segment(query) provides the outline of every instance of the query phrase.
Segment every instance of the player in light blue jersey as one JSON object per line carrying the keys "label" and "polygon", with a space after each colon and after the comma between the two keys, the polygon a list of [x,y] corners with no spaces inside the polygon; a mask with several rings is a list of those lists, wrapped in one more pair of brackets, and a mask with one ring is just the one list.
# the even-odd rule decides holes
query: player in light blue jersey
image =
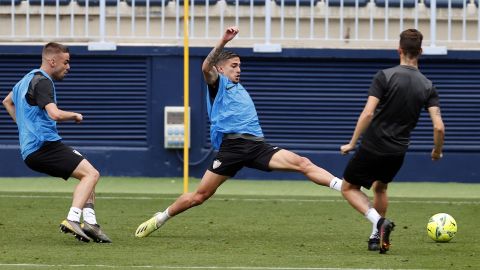
{"label": "player in light blue jersey", "polygon": [[[72,205],[66,219],[61,222],[60,227],[63,232],[74,234],[78,239],[87,242],[92,241],[108,243],[112,241],[102,231],[96,221],[94,206],[95,195],[94,190],[96,184],[99,179],[99,172],[76,150],[62,143],[56,127],[56,122],[73,121],[79,123],[84,119],[81,114],[62,110],[57,107],[56,94],[53,80],[62,80],[70,68],[70,58],[69,49],[61,44],[52,42],[45,45],[42,52],[42,64],[40,68],[32,70],[19,81],[3,101],[4,107],[18,126],[21,155],[27,166],[33,170],[56,177],[60,177],[66,180],[71,176],[80,180],[74,191]],[[80,223],[82,212],[84,221]]]}
{"label": "player in light blue jersey", "polygon": [[233,176],[243,167],[248,167],[266,171],[278,170],[285,171],[293,171],[302,173],[313,182],[317,184],[330,187],[339,191],[341,189],[342,181],[323,169],[315,165],[308,159],[292,152],[266,143],[264,137],[252,99],[244,87],[239,83],[240,79],[241,66],[240,57],[235,53],[224,50],[224,46],[236,36],[240,30],[234,26],[226,29],[223,36],[203,62],[202,71],[208,87],[207,94],[207,100],[208,112],[211,124],[211,141],[215,149],[220,150],[209,168],[205,173],[196,191],[182,195],[164,211],[159,213],[139,226],[135,232],[135,237],[146,237],[161,226],[170,218],[204,202],[212,196],[220,185]]}

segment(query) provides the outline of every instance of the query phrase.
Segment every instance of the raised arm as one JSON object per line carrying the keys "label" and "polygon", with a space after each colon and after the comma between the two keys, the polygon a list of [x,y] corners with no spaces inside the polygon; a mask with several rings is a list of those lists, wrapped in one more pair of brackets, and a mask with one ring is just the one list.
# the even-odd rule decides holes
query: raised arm
{"label": "raised arm", "polygon": [[222,38],[218,42],[212,50],[205,59],[202,65],[202,70],[205,80],[208,85],[211,85],[215,83],[218,77],[218,72],[215,66],[217,58],[222,51],[225,45],[231,40],[238,34],[239,30],[236,26],[232,26],[227,28]]}
{"label": "raised arm", "polygon": [[7,111],[13,120],[15,123],[16,121],[15,110],[15,106],[13,102],[12,95],[12,91],[10,91],[10,93],[4,98],[3,102],[2,102]]}
{"label": "raised arm", "polygon": [[344,155],[351,151],[355,149],[357,142],[359,138],[368,127],[370,124],[373,118],[375,110],[380,100],[376,97],[372,96],[369,96],[366,104],[363,110],[358,119],[354,132],[350,141],[348,144],[341,146],[340,151]]}
{"label": "raised arm", "polygon": [[436,106],[435,106],[427,108],[430,115],[431,120],[432,120],[434,135],[434,147],[431,153],[432,160],[438,160],[442,158],[443,156],[442,149],[443,149],[445,130],[444,124],[441,115],[440,108]]}

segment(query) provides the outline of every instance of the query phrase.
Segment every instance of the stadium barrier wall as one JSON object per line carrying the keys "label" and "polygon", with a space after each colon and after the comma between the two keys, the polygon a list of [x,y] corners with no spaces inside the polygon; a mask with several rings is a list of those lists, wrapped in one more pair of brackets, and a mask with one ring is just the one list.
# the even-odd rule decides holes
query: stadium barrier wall
{"label": "stadium barrier wall", "polygon": [[[81,125],[62,123],[58,125],[66,143],[75,147],[105,176],[181,177],[183,168],[181,159],[182,151],[163,149],[164,106],[183,106],[183,49],[179,47],[118,47],[116,51],[88,51],[86,46],[71,46],[71,72],[57,87],[60,108],[76,110],[84,114],[85,120]],[[341,156],[338,150],[341,144],[348,142],[358,116],[364,104],[370,80],[378,69],[398,64],[398,57],[395,50],[286,49],[277,54],[254,53],[251,48],[231,48],[242,55],[242,81],[254,99],[268,142],[304,155],[320,166],[341,177],[350,156]],[[445,56],[424,56],[419,67],[426,67],[426,73],[441,82],[439,89],[447,132],[444,160],[435,163],[429,159],[432,140],[428,117],[423,115],[403,167],[397,177],[398,181],[442,181],[479,182],[480,144],[480,98],[479,77],[480,51],[451,51]],[[190,48],[190,86],[191,126],[190,172],[192,177],[201,177],[215,155],[210,148],[205,103],[205,95],[200,67],[210,48]],[[40,46],[0,46],[0,94],[2,99],[25,72],[40,65]],[[0,176],[9,177],[40,176],[26,167],[20,157],[16,128],[4,109],[0,117]],[[302,175],[291,173],[266,173],[244,168],[235,178],[258,179],[305,179]],[[139,91],[125,94],[126,100],[115,101],[123,95],[119,89],[125,85]],[[113,77],[105,67],[110,62],[122,76]],[[287,73],[279,76],[279,71]],[[128,79],[117,82],[123,77]],[[114,62],[121,58],[123,62]],[[322,76],[322,81],[315,81]]]}
{"label": "stadium barrier wall", "polygon": [[[299,1],[291,0],[249,0],[245,1],[223,0],[191,1],[189,36],[191,45],[199,46],[209,46],[211,40],[219,37],[227,25],[238,25],[242,31],[236,39],[237,45],[272,42],[286,48],[370,48],[387,49],[396,44],[399,32],[408,28],[419,28],[425,36],[424,42],[434,47],[445,46],[449,49],[468,49],[475,48],[480,40],[480,30],[478,0],[436,0],[436,8],[427,0],[303,0]],[[183,36],[183,1],[167,0],[105,0],[105,9],[98,5],[102,1],[68,0],[0,0],[0,42],[41,42],[53,40],[76,42],[106,42],[119,44],[160,43],[170,46],[178,46]]]}

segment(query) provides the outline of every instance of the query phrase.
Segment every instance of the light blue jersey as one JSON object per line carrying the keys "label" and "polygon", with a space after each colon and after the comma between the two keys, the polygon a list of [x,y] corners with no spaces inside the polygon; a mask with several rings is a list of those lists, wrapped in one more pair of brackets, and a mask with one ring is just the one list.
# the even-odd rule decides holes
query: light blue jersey
{"label": "light blue jersey", "polygon": [[[26,157],[40,148],[45,141],[56,141],[61,140],[56,127],[56,122],[50,118],[46,110],[42,109],[37,106],[32,106],[27,102],[26,97],[30,83],[33,78],[35,73],[40,72],[47,78],[53,82],[49,75],[40,69],[34,69],[27,74],[13,87],[13,100],[15,107],[16,121],[19,133],[19,139],[22,157],[25,161]],[[55,87],[53,91],[54,100],[56,101]]]}
{"label": "light blue jersey", "polygon": [[207,109],[211,125],[210,129],[211,141],[214,148],[218,150],[220,147],[224,134],[237,133],[248,134],[263,138],[263,133],[260,126],[256,110],[253,102],[250,96],[243,86],[239,83],[233,83],[228,78],[221,74],[219,74],[219,83],[218,92],[212,105],[207,85]]}

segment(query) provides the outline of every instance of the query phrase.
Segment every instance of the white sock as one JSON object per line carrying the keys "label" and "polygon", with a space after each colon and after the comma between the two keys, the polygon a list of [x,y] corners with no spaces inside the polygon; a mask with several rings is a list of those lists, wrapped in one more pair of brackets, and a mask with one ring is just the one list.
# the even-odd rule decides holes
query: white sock
{"label": "white sock", "polygon": [[375,208],[371,207],[373,208],[369,208],[365,214],[365,216],[373,225],[375,229],[377,225],[377,224],[381,217],[379,213],[377,212]]}
{"label": "white sock", "polygon": [[341,187],[343,182],[344,181],[336,177],[335,177],[331,180],[330,184],[330,188],[338,191],[341,191]]}
{"label": "white sock", "polygon": [[171,216],[168,213],[168,209],[169,209],[168,207],[165,211],[161,212],[156,215],[156,221],[157,227],[159,227],[163,225]]}
{"label": "white sock", "polygon": [[370,239],[374,238],[378,238],[379,235],[378,234],[377,224],[373,224],[372,227],[372,232],[370,238]]}
{"label": "white sock", "polygon": [[67,219],[71,221],[80,222],[80,218],[82,211],[81,209],[75,207],[71,207],[68,214]]}
{"label": "white sock", "polygon": [[83,211],[83,218],[84,222],[86,222],[90,224],[97,224],[95,213],[94,209],[92,208],[84,208]]}

